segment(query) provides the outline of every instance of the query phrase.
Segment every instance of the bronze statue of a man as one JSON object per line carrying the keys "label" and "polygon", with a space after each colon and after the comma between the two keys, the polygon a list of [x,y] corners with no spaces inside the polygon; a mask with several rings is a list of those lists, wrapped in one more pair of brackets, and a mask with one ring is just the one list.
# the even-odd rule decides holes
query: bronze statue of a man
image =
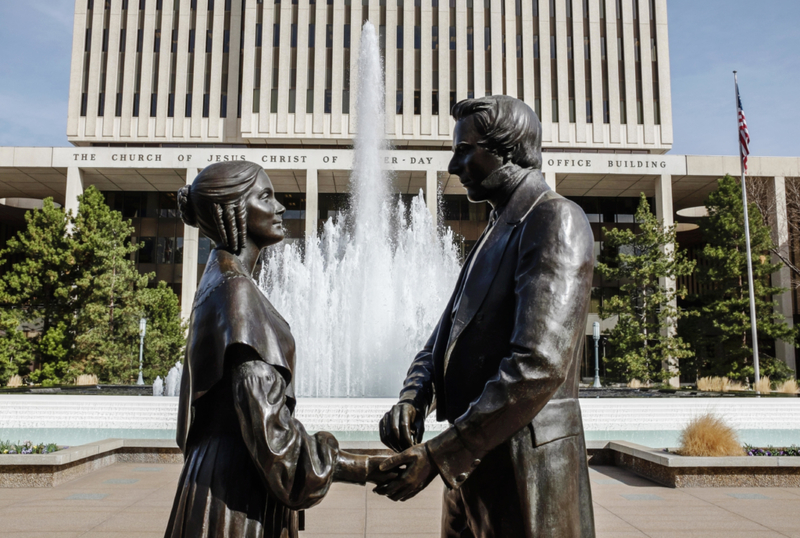
{"label": "bronze statue of a man", "polygon": [[[406,465],[398,478],[375,489],[395,500],[407,500],[428,485],[438,473],[447,485],[444,495],[442,537],[480,538],[511,537],[594,537],[594,522],[583,431],[578,396],[578,373],[588,311],[593,271],[593,234],[581,208],[550,190],[541,175],[541,125],[535,113],[521,101],[504,95],[460,101],[452,110],[456,123],[449,173],[458,175],[471,201],[491,203],[491,220],[465,262],[452,296],[431,337],[411,364],[398,402],[381,422],[382,442],[400,453],[382,464],[383,469]],[[421,445],[424,417],[435,408],[438,420],[451,423],[446,431]]]}

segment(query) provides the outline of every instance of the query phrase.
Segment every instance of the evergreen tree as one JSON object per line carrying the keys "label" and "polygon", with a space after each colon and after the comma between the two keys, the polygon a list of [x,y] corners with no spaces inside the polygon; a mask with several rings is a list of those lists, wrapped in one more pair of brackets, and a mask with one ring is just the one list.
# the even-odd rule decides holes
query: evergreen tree
{"label": "evergreen tree", "polygon": [[[37,370],[31,374],[31,379],[47,385],[59,382],[69,368],[69,355],[73,347],[75,337],[73,291],[77,270],[72,236],[67,233],[68,219],[63,210],[54,206],[52,199],[45,199],[42,209],[28,212],[25,217],[27,228],[8,241],[7,248],[0,252],[0,265],[4,266],[5,272],[0,280],[0,301],[6,308],[4,328],[7,338],[19,343],[19,335],[12,334],[19,329],[11,327],[22,323],[37,328],[31,344]],[[29,360],[31,356],[27,352],[20,355],[20,360]],[[9,317],[10,307],[15,310],[15,321]]]}
{"label": "evergreen tree", "polygon": [[620,281],[620,293],[602,304],[600,315],[605,319],[617,315],[617,324],[609,333],[609,342],[616,351],[607,361],[614,372],[627,381],[634,378],[647,382],[653,380],[665,380],[677,375],[676,371],[662,369],[662,361],[684,359],[693,356],[688,344],[674,334],[673,327],[677,320],[688,314],[681,309],[672,306],[677,297],[686,294],[685,290],[662,286],[659,278],[674,279],[692,273],[695,263],[687,260],[682,252],[664,247],[675,244],[676,226],[664,227],[650,210],[646,197],[643,193],[635,215],[636,229],[620,228],[604,230],[604,251],[596,269],[607,279]]}
{"label": "evergreen tree", "polygon": [[19,374],[27,375],[27,369],[32,363],[34,358],[33,349],[30,341],[20,329],[20,321],[19,312],[9,308],[0,309],[0,385],[5,385],[11,376]]}
{"label": "evergreen tree", "polygon": [[[17,259],[0,280],[0,301],[7,306],[0,316],[0,345],[7,344],[7,352],[0,351],[0,379],[22,360],[33,361],[34,370],[29,374],[30,380],[47,385],[70,382],[81,373],[94,373],[102,382],[133,383],[138,375],[139,319],[144,316],[149,320],[145,348],[145,376],[149,381],[162,374],[179,359],[184,340],[177,297],[163,282],[153,289],[147,287],[154,274],[139,275],[133,260],[137,247],[129,240],[134,229],[130,222],[107,206],[101,193],[90,186],[80,198],[77,216],[65,213],[46,200],[43,209],[28,212],[28,228],[9,241],[9,247],[0,253],[0,260]],[[36,337],[28,341],[18,329],[20,322],[40,328]],[[7,366],[12,349],[17,349],[15,361]]]}
{"label": "evergreen tree", "polygon": [[159,282],[157,287],[144,289],[138,296],[140,308],[147,320],[147,327],[144,345],[144,369],[143,374],[146,379],[152,381],[159,375],[164,379],[170,368],[183,359],[183,352],[185,344],[185,326],[181,322],[179,301],[177,296],[165,282]]}
{"label": "evergreen tree", "polygon": [[87,373],[96,374],[99,379],[120,383],[130,383],[137,380],[132,371],[138,372],[138,336],[141,311],[137,296],[155,274],[139,275],[131,256],[140,248],[129,241],[134,230],[130,222],[123,219],[121,213],[110,209],[99,191],[91,187],[80,198],[78,214],[74,220],[73,233],[77,261],[82,270],[76,282],[75,298],[77,318],[76,355],[72,363],[72,376]]}
{"label": "evergreen tree", "polygon": [[[752,378],[754,371],[752,360],[752,345],[743,207],[740,181],[728,175],[718,181],[718,188],[710,194],[706,202],[709,215],[700,225],[706,244],[702,252],[704,263],[698,275],[706,290],[699,299],[701,305],[698,309],[704,324],[704,343],[711,343],[718,350],[717,360],[704,366],[704,374],[724,375],[734,379]],[[788,327],[783,317],[775,312],[773,296],[786,291],[771,285],[770,275],[781,267],[770,262],[770,251],[773,246],[769,228],[765,224],[754,203],[748,207],[759,346],[761,373],[776,379],[785,378],[791,373],[784,364],[766,353],[775,339],[794,342],[796,332]]]}

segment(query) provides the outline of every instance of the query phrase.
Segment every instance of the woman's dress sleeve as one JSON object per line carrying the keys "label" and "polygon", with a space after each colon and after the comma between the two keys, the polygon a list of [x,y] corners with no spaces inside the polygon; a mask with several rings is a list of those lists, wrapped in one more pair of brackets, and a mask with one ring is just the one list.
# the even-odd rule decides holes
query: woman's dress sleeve
{"label": "woman's dress sleeve", "polygon": [[339,450],[337,440],[328,432],[320,432],[313,435],[308,434],[301,423],[293,417],[286,403],[286,381],[275,367],[261,360],[251,360],[235,366],[232,377],[234,402],[243,438],[251,456],[271,494],[288,507],[295,510],[308,508],[320,502],[327,492],[332,481]]}

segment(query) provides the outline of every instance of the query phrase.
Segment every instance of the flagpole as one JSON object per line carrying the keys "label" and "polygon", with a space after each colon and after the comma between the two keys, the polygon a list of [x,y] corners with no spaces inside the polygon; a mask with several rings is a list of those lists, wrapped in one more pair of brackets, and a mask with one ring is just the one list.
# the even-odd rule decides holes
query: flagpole
{"label": "flagpole", "polygon": [[[744,211],[744,221],[748,275],[749,297],[752,338],[753,359],[754,371],[754,380],[756,388],[760,380],[760,374],[758,354],[757,326],[752,263],[752,259],[749,226],[748,205],[745,178],[746,174],[744,164],[744,156],[742,150],[740,140],[740,157],[741,179],[742,194]],[[737,115],[737,134],[741,137],[739,122],[740,104],[740,100],[738,88],[738,78],[737,71],[734,71]]]}

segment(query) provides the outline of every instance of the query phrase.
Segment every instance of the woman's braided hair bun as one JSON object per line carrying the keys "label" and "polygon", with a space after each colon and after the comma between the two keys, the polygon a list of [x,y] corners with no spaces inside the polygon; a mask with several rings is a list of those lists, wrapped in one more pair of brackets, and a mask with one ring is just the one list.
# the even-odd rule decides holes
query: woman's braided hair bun
{"label": "woman's braided hair bun", "polygon": [[178,191],[177,200],[178,208],[182,219],[185,224],[189,226],[196,227],[198,226],[196,214],[190,197],[191,189],[191,185],[185,185]]}

